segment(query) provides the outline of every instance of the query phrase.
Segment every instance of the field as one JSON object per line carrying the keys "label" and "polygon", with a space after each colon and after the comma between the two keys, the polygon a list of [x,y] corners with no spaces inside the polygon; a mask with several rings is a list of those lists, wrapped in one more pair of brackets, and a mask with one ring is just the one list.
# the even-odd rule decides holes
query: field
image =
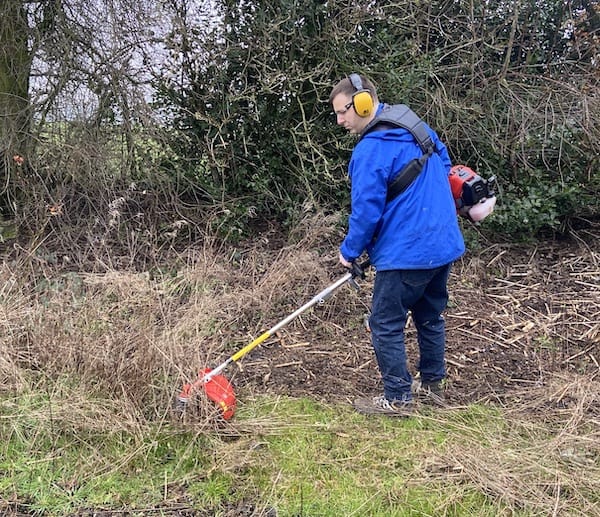
{"label": "field", "polygon": [[[216,366],[345,273],[336,263],[339,232],[323,218],[309,222],[283,241],[278,231],[265,228],[251,241],[225,247],[209,237],[144,271],[121,268],[74,268],[63,250],[51,259],[36,252],[18,254],[7,247],[2,267],[0,365],[1,420],[0,439],[0,511],[8,515],[415,515],[600,515],[600,246],[594,229],[567,240],[534,245],[481,244],[455,264],[450,283],[451,299],[447,314],[448,409],[421,408],[410,419],[365,418],[352,412],[350,403],[356,395],[379,393],[381,387],[363,318],[368,312],[373,271],[356,290],[345,284],[324,304],[311,309],[224,372],[235,386],[239,410],[230,422],[221,421],[200,393],[182,416],[172,412],[172,404],[183,383],[195,379],[199,368]],[[416,361],[414,331],[409,321],[407,337],[411,362]]]}

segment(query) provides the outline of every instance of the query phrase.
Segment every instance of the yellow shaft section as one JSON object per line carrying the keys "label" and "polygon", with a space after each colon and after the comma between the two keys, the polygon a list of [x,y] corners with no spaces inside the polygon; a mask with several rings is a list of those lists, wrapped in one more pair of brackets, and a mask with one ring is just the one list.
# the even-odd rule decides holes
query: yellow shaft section
{"label": "yellow shaft section", "polygon": [[253,349],[271,336],[271,330],[264,333],[233,355],[231,357],[231,361],[237,361]]}

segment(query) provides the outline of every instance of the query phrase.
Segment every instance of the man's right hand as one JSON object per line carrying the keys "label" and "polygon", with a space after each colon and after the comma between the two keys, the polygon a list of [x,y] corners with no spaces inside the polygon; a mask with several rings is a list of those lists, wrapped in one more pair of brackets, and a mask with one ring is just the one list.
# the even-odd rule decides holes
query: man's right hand
{"label": "man's right hand", "polygon": [[352,268],[352,263],[347,261],[340,252],[339,256],[339,260],[340,262],[344,267],[349,269]]}

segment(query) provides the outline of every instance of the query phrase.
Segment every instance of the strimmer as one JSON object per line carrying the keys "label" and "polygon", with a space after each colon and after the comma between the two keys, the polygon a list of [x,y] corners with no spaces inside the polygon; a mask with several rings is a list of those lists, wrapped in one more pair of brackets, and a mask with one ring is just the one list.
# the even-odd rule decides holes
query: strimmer
{"label": "strimmer", "polygon": [[191,383],[186,383],[176,400],[175,409],[180,412],[184,411],[192,395],[199,390],[203,389],[209,399],[217,404],[224,419],[228,420],[232,418],[235,412],[237,402],[232,384],[220,373],[230,364],[239,360],[301,314],[316,304],[322,304],[340,287],[348,282],[355,287],[359,288],[355,281],[356,276],[365,279],[365,271],[371,263],[367,260],[360,264],[353,263],[352,269],[338,280],[317,294],[308,302],[255,339],[214,369],[204,368],[200,370],[197,380]]}

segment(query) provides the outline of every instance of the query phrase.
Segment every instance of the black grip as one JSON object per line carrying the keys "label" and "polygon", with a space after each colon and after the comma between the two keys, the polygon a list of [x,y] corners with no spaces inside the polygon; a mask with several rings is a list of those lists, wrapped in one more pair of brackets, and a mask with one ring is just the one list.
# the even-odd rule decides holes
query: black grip
{"label": "black grip", "polygon": [[366,260],[359,264],[356,262],[352,262],[351,270],[352,278],[358,277],[365,280],[365,271],[370,265],[370,259],[366,259]]}

